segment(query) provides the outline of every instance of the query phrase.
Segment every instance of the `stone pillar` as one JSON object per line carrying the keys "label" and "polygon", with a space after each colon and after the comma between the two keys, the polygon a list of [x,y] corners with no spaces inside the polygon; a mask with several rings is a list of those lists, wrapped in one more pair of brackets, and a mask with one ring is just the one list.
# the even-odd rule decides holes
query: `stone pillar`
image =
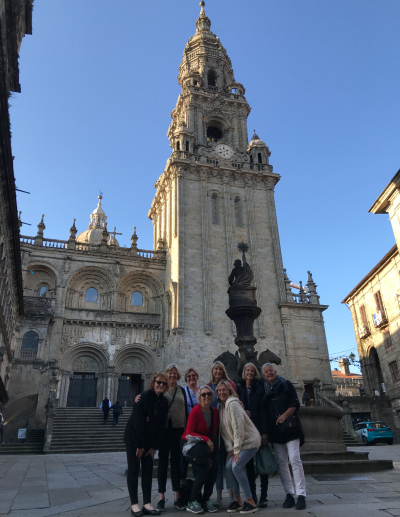
{"label": "stone pillar", "polygon": [[177,228],[176,230],[178,238],[178,278],[179,280],[177,286],[177,324],[176,333],[181,334],[183,333],[184,325],[184,313],[185,309],[184,302],[184,285],[185,281],[184,266],[184,256],[185,252],[184,245],[184,233],[185,229],[184,212],[184,169],[181,167],[176,167],[175,172],[175,187],[177,194],[176,202],[177,218]]}
{"label": "stone pillar", "polygon": [[68,249],[72,249],[75,250],[76,248],[76,237],[77,229],[75,225],[76,218],[73,219],[73,224],[69,231],[70,232],[70,236],[68,240]]}
{"label": "stone pillar", "polygon": [[266,178],[267,199],[268,207],[268,213],[271,230],[272,244],[275,262],[276,271],[277,275],[279,292],[281,301],[284,301],[286,297],[284,279],[282,258],[276,212],[274,196],[274,188],[276,180],[271,178]]}
{"label": "stone pillar", "polygon": [[208,175],[208,170],[204,168],[200,171],[201,189],[201,216],[202,238],[201,242],[202,246],[202,263],[203,285],[204,322],[204,330],[207,335],[211,335],[212,331],[211,310],[211,297],[210,280],[209,247],[209,211],[208,202],[209,202],[207,190],[208,182],[207,183]]}

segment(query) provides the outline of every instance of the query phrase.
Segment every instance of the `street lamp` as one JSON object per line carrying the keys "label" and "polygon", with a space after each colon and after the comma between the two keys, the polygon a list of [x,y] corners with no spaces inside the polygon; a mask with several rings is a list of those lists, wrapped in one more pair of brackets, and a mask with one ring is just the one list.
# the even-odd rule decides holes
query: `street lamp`
{"label": "street lamp", "polygon": [[354,362],[355,358],[356,357],[354,353],[352,352],[349,356],[350,361],[353,362]]}

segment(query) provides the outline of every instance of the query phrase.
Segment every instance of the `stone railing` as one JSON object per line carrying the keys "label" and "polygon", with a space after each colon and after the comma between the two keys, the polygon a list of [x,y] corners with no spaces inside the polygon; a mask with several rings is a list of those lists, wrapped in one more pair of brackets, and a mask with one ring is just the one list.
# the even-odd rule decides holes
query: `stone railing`
{"label": "stone railing", "polygon": [[37,357],[37,351],[35,350],[22,350],[21,349],[19,358],[22,360],[26,360],[31,361],[35,360]]}
{"label": "stone railing", "polygon": [[330,407],[338,410],[342,412],[342,417],[341,422],[345,431],[352,437],[358,441],[360,441],[358,436],[355,432],[353,426],[351,418],[351,412],[347,402],[343,402],[343,405],[341,406],[324,395],[320,392],[316,390],[315,394],[317,406],[322,407]]}
{"label": "stone railing", "polygon": [[315,298],[313,302],[311,300],[310,295],[303,293],[298,294],[294,294],[292,293],[294,303],[303,304],[308,304],[315,303],[319,304],[319,300],[320,298],[318,295],[314,295],[314,299]]}
{"label": "stone railing", "polygon": [[68,241],[65,241],[53,239],[49,239],[43,238],[43,246],[45,247],[62,248],[66,248],[68,243]]}
{"label": "stone railing", "polygon": [[33,237],[26,236],[20,235],[20,242],[28,244],[34,244],[34,242],[35,238]]}
{"label": "stone railing", "polygon": [[[157,252],[150,250],[137,249],[107,245],[106,252],[111,254],[122,255],[133,257],[137,256],[142,258],[151,259],[157,258]],[[43,242],[42,246],[45,247],[61,249],[68,249],[68,241],[42,238]],[[102,246],[93,246],[86,244],[76,243],[75,251],[82,251],[99,252]],[[20,235],[20,242],[22,243],[34,245],[35,241],[35,237],[24,236]]]}

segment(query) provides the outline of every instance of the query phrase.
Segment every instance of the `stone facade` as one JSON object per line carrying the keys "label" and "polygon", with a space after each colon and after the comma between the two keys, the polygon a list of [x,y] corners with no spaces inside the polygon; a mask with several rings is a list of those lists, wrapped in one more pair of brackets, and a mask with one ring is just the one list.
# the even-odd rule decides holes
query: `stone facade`
{"label": "stone facade", "polygon": [[8,401],[7,391],[10,377],[10,367],[12,360],[12,344],[13,334],[18,316],[23,311],[22,278],[20,255],[19,232],[11,140],[9,109],[8,103],[10,92],[20,92],[18,59],[18,55],[23,36],[31,33],[32,15],[32,0],[0,0],[0,353],[0,406]]}
{"label": "stone facade", "polygon": [[130,249],[119,247],[115,232],[109,233],[101,200],[91,216],[88,230],[78,235],[74,220],[68,241],[44,238],[45,225],[43,217],[35,237],[21,236],[25,299],[30,308],[20,320],[14,343],[15,353],[11,395],[14,401],[28,393],[39,393],[36,425],[42,425],[53,371],[57,374],[56,402],[61,406],[78,404],[80,382],[91,390],[91,405],[98,404],[106,393],[113,401],[129,379],[142,379],[145,387],[151,373],[171,362],[177,362],[183,372],[191,364],[200,371],[201,382],[207,382],[213,358],[225,351],[236,352],[234,325],[225,314],[228,304],[227,279],[238,253],[235,248],[240,240],[250,245],[249,259],[254,275],[258,304],[262,311],[256,323],[257,352],[268,348],[282,359],[281,373],[292,380],[301,395],[305,384],[318,383],[318,388],[328,394],[334,394],[322,312],[328,307],[321,304],[310,272],[306,286],[294,294],[283,266],[273,191],[280,178],[269,163],[270,150],[256,134],[248,143],[247,118],[250,108],[244,96],[245,88],[235,80],[230,60],[220,41],[210,30],[210,22],[202,8],[195,33],[186,46],[178,77],[182,89],[168,134],[173,151],[156,185],[156,194],[149,213],[154,227],[154,251],[138,250],[135,231]]}
{"label": "stone facade", "polygon": [[351,311],[364,380],[364,387],[367,395],[371,395],[375,389],[390,399],[397,433],[400,437],[400,287],[399,279],[400,263],[399,251],[400,237],[399,229],[400,209],[400,170],[379,197],[370,210],[373,213],[388,213],[390,218],[397,243],[382,259],[356,286],[342,302],[348,305]]}
{"label": "stone facade", "polygon": [[350,362],[348,358],[343,358],[338,360],[340,369],[333,369],[332,374],[333,382],[336,388],[336,396],[351,397],[356,397],[360,396],[359,387],[363,387],[363,379],[362,375],[350,372]]}

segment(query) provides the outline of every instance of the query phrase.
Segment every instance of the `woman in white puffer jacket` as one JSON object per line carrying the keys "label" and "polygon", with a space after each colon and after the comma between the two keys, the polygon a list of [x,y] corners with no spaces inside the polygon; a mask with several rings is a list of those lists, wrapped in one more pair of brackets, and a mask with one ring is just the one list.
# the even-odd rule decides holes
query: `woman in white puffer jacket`
{"label": "woman in white puffer jacket", "polygon": [[[228,507],[228,513],[234,513],[238,511],[242,514],[253,513],[257,511],[256,503],[254,502],[247,477],[243,470],[248,461],[253,458],[261,444],[261,437],[259,432],[246,413],[241,404],[237,395],[228,381],[222,380],[217,387],[217,391],[219,406],[219,416],[220,432],[225,444],[226,449],[228,453],[226,466],[227,484],[232,487],[234,493],[235,499]],[[240,494],[240,487],[244,493],[245,503],[242,505]]]}

